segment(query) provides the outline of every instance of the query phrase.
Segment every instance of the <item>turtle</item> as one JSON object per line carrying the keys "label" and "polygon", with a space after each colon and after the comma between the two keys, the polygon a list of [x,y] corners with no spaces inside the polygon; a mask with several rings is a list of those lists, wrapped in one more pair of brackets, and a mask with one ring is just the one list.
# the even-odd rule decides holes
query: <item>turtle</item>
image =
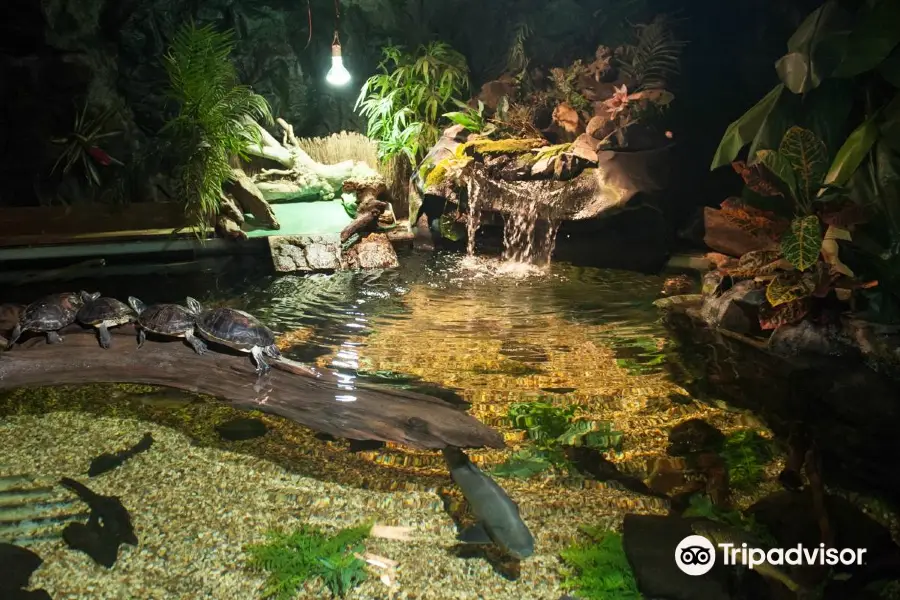
{"label": "turtle", "polygon": [[234,349],[250,353],[255,364],[257,373],[262,375],[271,368],[264,360],[264,356],[279,358],[281,354],[275,343],[275,334],[252,315],[243,311],[225,307],[204,310],[196,299],[188,297],[187,302],[189,309],[199,315],[196,322],[196,331],[208,341],[221,344]]}
{"label": "turtle", "polygon": [[138,316],[138,349],[144,344],[147,332],[165,336],[184,338],[193,348],[197,354],[203,354],[208,350],[203,341],[194,335],[195,321],[198,314],[178,304],[155,304],[148,307],[136,297],[129,296],[128,303]]}
{"label": "turtle", "polygon": [[93,294],[81,293],[84,305],[77,313],[77,320],[83,324],[95,327],[98,331],[100,346],[106,349],[110,347],[111,339],[108,328],[113,327],[135,321],[137,317],[131,307],[114,298],[106,297],[101,297],[99,292]]}
{"label": "turtle", "polygon": [[75,322],[77,313],[82,307],[84,303],[83,299],[87,292],[82,291],[78,293],[70,292],[54,294],[43,297],[28,305],[23,312],[18,322],[13,329],[6,348],[11,348],[25,330],[45,333],[47,342],[51,344],[58,343],[63,340],[58,331]]}

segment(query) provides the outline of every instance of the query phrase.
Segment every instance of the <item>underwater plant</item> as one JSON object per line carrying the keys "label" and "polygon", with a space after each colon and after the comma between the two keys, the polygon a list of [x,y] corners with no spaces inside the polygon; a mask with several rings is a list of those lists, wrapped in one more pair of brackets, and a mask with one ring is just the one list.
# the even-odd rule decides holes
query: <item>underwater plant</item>
{"label": "underwater plant", "polygon": [[755,430],[740,430],[727,435],[721,454],[728,471],[730,485],[736,489],[748,489],[759,483],[763,475],[765,465],[774,458],[774,452],[770,441],[762,436]]}
{"label": "underwater plant", "polygon": [[767,528],[756,520],[753,515],[747,516],[737,510],[725,510],[715,505],[707,494],[694,494],[689,501],[689,506],[682,513],[681,517],[702,517],[730,526],[744,530],[757,539],[771,546],[777,546],[777,542]]}
{"label": "underwater plant", "polygon": [[381,73],[372,76],[363,85],[355,106],[361,115],[367,119],[367,136],[378,141],[380,159],[386,159],[402,154],[413,164],[417,163],[424,151],[436,142],[439,134],[438,125],[441,116],[469,92],[469,70],[464,56],[444,42],[431,42],[410,53],[397,46],[386,46],[383,50],[383,60],[379,66]]}
{"label": "underwater plant", "polygon": [[551,467],[572,471],[571,465],[565,454],[564,446],[583,446],[600,451],[617,450],[621,447],[622,433],[613,429],[611,423],[584,419],[572,420],[577,411],[576,406],[557,407],[545,402],[517,403],[510,406],[508,416],[513,427],[527,432],[528,439],[533,442],[532,446],[516,452],[492,470],[493,475],[505,477],[527,478],[545,471]]}
{"label": "underwater plant", "polygon": [[349,590],[358,585],[367,578],[365,563],[354,555],[364,553],[363,541],[367,538],[371,529],[371,524],[364,524],[356,527],[341,530],[331,537],[315,527],[304,525],[292,532],[268,532],[268,542],[248,546],[249,563],[252,568],[269,572],[269,576],[263,593],[265,598],[275,598],[279,600],[289,600],[295,597],[306,580],[318,578],[333,595],[343,597]]}
{"label": "underwater plant", "polygon": [[567,568],[563,573],[564,577],[563,587],[572,591],[585,600],[641,600],[641,596],[632,570],[624,551],[621,534],[594,527],[582,528],[582,532],[588,537],[588,541],[575,544],[563,550],[560,555]]}
{"label": "underwater plant", "polygon": [[187,212],[196,228],[205,233],[218,211],[223,184],[232,178],[231,157],[246,159],[248,145],[259,142],[259,133],[254,120],[273,123],[269,104],[247,86],[238,83],[236,70],[229,57],[233,48],[233,31],[218,32],[210,25],[199,28],[190,22],[178,31],[164,60],[170,83],[169,95],[178,103],[179,112],[162,130],[172,135],[184,152],[182,163],[176,173],[176,195],[185,202]]}

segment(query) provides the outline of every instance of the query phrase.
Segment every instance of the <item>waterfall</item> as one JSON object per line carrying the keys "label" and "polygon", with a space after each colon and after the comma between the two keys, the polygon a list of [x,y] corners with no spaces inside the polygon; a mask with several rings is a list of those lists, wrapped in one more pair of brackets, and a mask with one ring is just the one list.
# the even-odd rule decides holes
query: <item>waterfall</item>
{"label": "waterfall", "polygon": [[555,244],[559,224],[555,219],[542,217],[539,210],[539,203],[538,199],[533,199],[517,211],[504,216],[504,239],[503,260],[507,262],[523,263],[544,266],[549,264]]}

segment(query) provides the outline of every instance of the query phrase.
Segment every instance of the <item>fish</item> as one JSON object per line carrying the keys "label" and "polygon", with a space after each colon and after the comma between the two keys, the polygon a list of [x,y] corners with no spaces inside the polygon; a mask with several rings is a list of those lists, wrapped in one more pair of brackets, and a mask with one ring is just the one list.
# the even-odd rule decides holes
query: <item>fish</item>
{"label": "fish", "polygon": [[477,544],[493,544],[511,556],[519,560],[527,558],[534,553],[534,537],[520,516],[518,506],[499,485],[475,466],[461,449],[452,447],[441,450],[453,480],[463,493],[477,519],[476,523],[459,534],[458,539],[464,543]]}
{"label": "fish", "polygon": [[[739,549],[744,542],[750,547],[762,548],[763,544],[747,533],[734,527],[707,520],[692,522],[692,530],[697,534],[707,538],[715,545],[724,544],[733,544]],[[768,579],[778,581],[794,593],[798,594],[798,598],[808,591],[805,587],[792,578],[784,569],[764,561],[753,566],[753,570]]]}
{"label": "fish", "polygon": [[140,441],[130,448],[113,453],[104,453],[92,459],[88,472],[88,477],[93,477],[112,470],[124,463],[128,459],[136,455],[149,449],[153,443],[153,438],[150,433],[146,433]]}

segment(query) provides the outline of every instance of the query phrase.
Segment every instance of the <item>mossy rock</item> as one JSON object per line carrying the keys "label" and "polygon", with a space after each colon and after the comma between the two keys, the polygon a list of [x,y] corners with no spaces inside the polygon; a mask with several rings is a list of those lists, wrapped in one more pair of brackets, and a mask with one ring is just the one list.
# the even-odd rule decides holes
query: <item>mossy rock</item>
{"label": "mossy rock", "polygon": [[512,138],[500,140],[492,140],[485,138],[465,142],[456,148],[456,157],[461,158],[478,154],[482,155],[491,154],[521,154],[546,145],[546,140],[539,138],[520,139]]}

